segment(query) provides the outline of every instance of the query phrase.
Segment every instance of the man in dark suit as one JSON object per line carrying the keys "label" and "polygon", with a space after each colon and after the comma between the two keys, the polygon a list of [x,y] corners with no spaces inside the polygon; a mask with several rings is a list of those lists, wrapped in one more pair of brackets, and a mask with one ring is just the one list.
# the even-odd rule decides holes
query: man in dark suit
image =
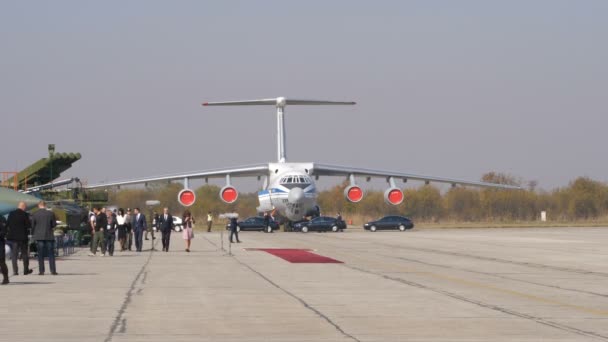
{"label": "man in dark suit", "polygon": [[10,213],[7,220],[7,233],[6,238],[11,246],[12,252],[11,256],[14,275],[18,275],[18,257],[21,252],[24,268],[24,275],[30,274],[34,271],[29,268],[29,245],[28,241],[29,237],[29,231],[31,227],[29,216],[25,211],[27,205],[23,202],[20,202],[17,209]]}
{"label": "man in dark suit", "polygon": [[147,229],[147,225],[145,215],[140,212],[139,208],[134,208],[134,220],[133,227],[135,238],[135,243],[137,252],[141,252],[143,245],[143,232]]}
{"label": "man in dark suit", "polygon": [[236,241],[237,243],[241,243],[238,236],[238,230],[237,219],[236,217],[232,217],[230,220],[230,231],[231,231],[229,239],[230,241],[230,243],[234,243],[233,238],[234,235],[236,237]]}
{"label": "man in dark suit", "polygon": [[53,229],[56,225],[56,219],[54,213],[46,208],[45,202],[41,201],[38,205],[38,210],[32,216],[32,233],[33,239],[37,241],[38,260],[39,268],[39,275],[44,275],[45,271],[44,261],[45,253],[48,258],[50,270],[52,275],[57,275],[55,261],[55,240],[53,232]]}
{"label": "man in dark suit", "polygon": [[159,218],[159,222],[158,226],[162,234],[162,241],[163,251],[168,252],[169,248],[171,233],[174,227],[173,218],[169,212],[168,208],[164,208],[163,214]]}
{"label": "man in dark suit", "polygon": [[6,220],[3,215],[0,215],[0,270],[2,274],[3,278],[2,285],[5,285],[9,283],[8,272],[8,268],[5,260],[6,256],[5,247],[6,225]]}

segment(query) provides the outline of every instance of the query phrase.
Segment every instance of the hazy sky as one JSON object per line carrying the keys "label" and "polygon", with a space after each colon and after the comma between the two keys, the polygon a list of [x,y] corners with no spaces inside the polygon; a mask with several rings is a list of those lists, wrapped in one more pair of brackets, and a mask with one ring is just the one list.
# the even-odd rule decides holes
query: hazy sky
{"label": "hazy sky", "polygon": [[93,182],[272,161],[276,160],[275,111],[272,107],[202,108],[201,101],[251,99],[278,96],[358,101],[355,107],[287,107],[288,161],[312,161],[476,180],[486,171],[499,171],[538,181],[543,188],[562,186],[581,174],[608,182],[607,138],[608,114],[608,1],[346,1],[0,1],[0,104],[2,120],[0,171],[18,170],[47,154],[47,143],[55,143],[59,152],[80,152],[84,157],[64,176],[78,176]]}

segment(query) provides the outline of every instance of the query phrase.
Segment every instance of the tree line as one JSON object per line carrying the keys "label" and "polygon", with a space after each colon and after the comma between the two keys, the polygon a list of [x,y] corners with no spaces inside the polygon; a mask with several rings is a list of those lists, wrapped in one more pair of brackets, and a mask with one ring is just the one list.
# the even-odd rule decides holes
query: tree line
{"label": "tree line", "polygon": [[[546,211],[550,221],[558,221],[596,220],[608,216],[608,184],[585,177],[578,177],[566,186],[549,191],[536,190],[536,182],[525,183],[521,180],[508,175],[497,173],[487,173],[481,179],[487,182],[523,186],[524,190],[506,190],[456,186],[444,192],[432,185],[423,185],[419,187],[404,190],[404,202],[396,206],[385,204],[382,191],[367,191],[360,203],[349,203],[344,197],[343,191],[347,184],[339,184],[327,190],[319,192],[318,201],[322,215],[334,215],[340,211],[344,217],[356,217],[356,220],[365,220],[392,214],[406,215],[417,221],[427,221],[486,222],[490,221],[507,222],[540,220],[540,211]],[[197,201],[190,209],[195,217],[204,217],[209,210],[215,214],[237,212],[242,217],[255,215],[258,204],[256,193],[242,193],[234,204],[226,204],[219,199],[220,186],[206,185],[195,189]],[[182,189],[180,184],[170,184],[163,186],[152,186],[145,189],[124,189],[110,193],[110,203],[123,207],[138,207],[145,208],[145,201],[151,199],[159,200],[163,206],[169,207],[172,212],[180,214],[185,209],[178,203],[176,194]],[[162,208],[151,208],[157,210]]]}

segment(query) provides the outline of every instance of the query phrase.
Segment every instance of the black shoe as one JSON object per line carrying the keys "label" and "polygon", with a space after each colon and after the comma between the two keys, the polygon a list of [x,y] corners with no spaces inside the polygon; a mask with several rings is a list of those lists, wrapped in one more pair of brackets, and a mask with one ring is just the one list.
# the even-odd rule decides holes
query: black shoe
{"label": "black shoe", "polygon": [[242,243],[242,241],[237,241],[237,243]]}
{"label": "black shoe", "polygon": [[13,275],[14,276],[18,276],[18,272],[14,272]]}
{"label": "black shoe", "polygon": [[40,273],[37,275],[42,276],[44,275],[44,272],[38,272]]}
{"label": "black shoe", "polygon": [[53,272],[50,274],[54,275],[58,275],[58,273],[57,272]]}
{"label": "black shoe", "polygon": [[157,238],[155,237],[151,238],[154,240]]}
{"label": "black shoe", "polygon": [[9,283],[9,280],[7,276],[6,278],[4,278],[1,284],[1,285],[5,285]]}
{"label": "black shoe", "polygon": [[147,238],[145,238],[145,240],[150,240]]}
{"label": "black shoe", "polygon": [[33,271],[34,270],[30,269],[28,270],[23,274],[26,275],[33,273]]}

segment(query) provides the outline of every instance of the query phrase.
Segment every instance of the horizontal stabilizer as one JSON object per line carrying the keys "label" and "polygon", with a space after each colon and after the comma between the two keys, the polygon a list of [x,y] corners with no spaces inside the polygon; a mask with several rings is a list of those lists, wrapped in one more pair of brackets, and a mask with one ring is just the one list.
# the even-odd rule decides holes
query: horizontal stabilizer
{"label": "horizontal stabilizer", "polygon": [[251,105],[272,105],[276,106],[295,105],[354,105],[357,103],[350,101],[346,102],[342,101],[311,100],[303,99],[288,99],[281,97],[277,98],[252,100],[236,101],[214,102],[206,102],[201,105],[206,106],[228,106]]}

